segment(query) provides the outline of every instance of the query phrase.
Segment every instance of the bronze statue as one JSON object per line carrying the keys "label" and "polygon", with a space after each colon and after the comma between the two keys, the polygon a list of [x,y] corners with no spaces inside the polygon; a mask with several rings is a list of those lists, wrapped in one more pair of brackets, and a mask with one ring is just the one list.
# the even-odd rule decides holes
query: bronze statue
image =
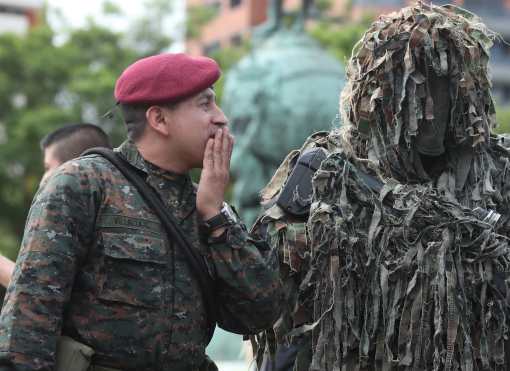
{"label": "bronze statue", "polygon": [[[276,31],[280,29],[282,25],[282,20],[285,14],[283,7],[284,0],[272,0],[268,7],[268,21],[264,25],[261,32],[265,34],[265,35],[269,35]],[[302,4],[301,9],[295,22],[294,27],[298,30],[303,30],[306,20],[309,16],[310,9],[313,4],[313,0],[302,0]]]}
{"label": "bronze statue", "polygon": [[[232,129],[238,141],[232,159],[232,171],[236,180],[233,191],[233,203],[242,211],[244,219],[248,224],[253,221],[259,210],[259,202],[258,193],[269,180],[279,164],[288,152],[299,147],[306,137],[318,130],[329,130],[332,126],[338,111],[338,98],[343,85],[343,65],[327,53],[299,27],[285,28],[281,23],[282,11],[282,0],[274,0],[271,4],[269,21],[259,31],[254,50],[229,71],[226,79],[222,105],[232,124]],[[303,1],[302,17],[305,18],[312,1]]]}

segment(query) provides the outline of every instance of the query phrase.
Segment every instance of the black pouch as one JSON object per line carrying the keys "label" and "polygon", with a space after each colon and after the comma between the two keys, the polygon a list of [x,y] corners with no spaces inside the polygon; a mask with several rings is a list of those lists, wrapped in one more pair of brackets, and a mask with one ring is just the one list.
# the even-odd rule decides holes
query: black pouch
{"label": "black pouch", "polygon": [[299,158],[277,199],[276,204],[285,211],[293,216],[303,218],[307,216],[310,208],[313,189],[312,188],[312,177],[319,168],[322,162],[327,156],[327,151],[323,148],[319,147],[315,147],[303,152]]}

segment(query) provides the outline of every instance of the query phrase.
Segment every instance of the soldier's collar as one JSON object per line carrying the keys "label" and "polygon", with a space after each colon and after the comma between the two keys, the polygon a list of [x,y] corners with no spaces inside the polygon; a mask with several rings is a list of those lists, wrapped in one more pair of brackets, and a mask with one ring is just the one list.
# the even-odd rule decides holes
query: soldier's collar
{"label": "soldier's collar", "polygon": [[135,144],[130,140],[126,140],[118,148],[114,149],[119,152],[131,165],[147,174],[158,176],[168,179],[173,180],[177,180],[182,179],[183,181],[189,179],[189,174],[179,174],[166,170],[162,169],[155,165],[144,159],[138,150]]}

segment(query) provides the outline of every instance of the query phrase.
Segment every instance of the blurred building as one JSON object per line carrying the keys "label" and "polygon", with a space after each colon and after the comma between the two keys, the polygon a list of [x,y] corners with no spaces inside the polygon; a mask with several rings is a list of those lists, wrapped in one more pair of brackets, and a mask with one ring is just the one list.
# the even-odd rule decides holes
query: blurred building
{"label": "blurred building", "polygon": [[39,12],[41,11],[44,4],[44,0],[0,0],[0,32],[11,32],[19,34],[25,33],[30,27],[34,26],[37,22]]}
{"label": "blurred building", "polygon": [[491,51],[491,66],[494,90],[494,96],[498,102],[505,104],[510,104],[510,20],[510,0],[462,0],[461,5],[480,16],[483,20],[492,30],[498,32],[507,43],[497,40]]}
{"label": "blurred building", "polygon": [[[267,6],[271,0],[188,0],[188,10],[193,7],[200,6],[210,6],[215,8],[218,14],[202,28],[201,34],[198,38],[187,41],[187,49],[189,53],[196,54],[208,54],[220,48],[237,45],[241,43],[243,39],[250,37],[253,28],[263,23],[267,17]],[[350,0],[332,0],[332,13],[339,14],[345,13],[346,5]],[[300,8],[302,0],[284,0],[284,6],[286,11],[295,11]]]}
{"label": "blurred building", "polygon": [[[255,27],[266,21],[268,0],[188,0],[188,10],[195,6],[210,6],[216,8],[216,16],[203,26],[199,36],[186,42],[186,49],[193,54],[208,54],[220,48],[241,44],[244,39],[249,37]],[[506,40],[510,43],[510,0],[434,0],[434,4],[441,5],[451,3],[459,5],[480,16],[490,28],[499,33]],[[416,2],[413,0],[331,0],[330,16],[351,21],[360,19],[367,14],[380,14],[392,11]],[[510,50],[510,46],[498,40],[492,51],[492,69],[495,98],[501,103],[510,104]],[[287,11],[297,10],[300,6],[302,0],[283,0]]]}

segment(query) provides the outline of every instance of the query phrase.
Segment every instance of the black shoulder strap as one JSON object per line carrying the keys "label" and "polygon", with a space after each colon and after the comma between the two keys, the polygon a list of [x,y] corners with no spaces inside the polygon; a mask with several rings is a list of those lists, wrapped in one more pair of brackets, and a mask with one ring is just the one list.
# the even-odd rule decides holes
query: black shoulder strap
{"label": "black shoulder strap", "polygon": [[194,248],[184,234],[178,223],[163,203],[158,195],[143,179],[126,160],[112,150],[107,148],[97,147],[86,151],[81,155],[99,154],[107,159],[118,168],[118,169],[132,185],[136,187],[138,191],[146,202],[158,216],[169,236],[173,238],[175,245],[179,247],[184,254],[201,287],[204,302],[213,333],[217,317],[216,310],[214,282],[202,258]]}

